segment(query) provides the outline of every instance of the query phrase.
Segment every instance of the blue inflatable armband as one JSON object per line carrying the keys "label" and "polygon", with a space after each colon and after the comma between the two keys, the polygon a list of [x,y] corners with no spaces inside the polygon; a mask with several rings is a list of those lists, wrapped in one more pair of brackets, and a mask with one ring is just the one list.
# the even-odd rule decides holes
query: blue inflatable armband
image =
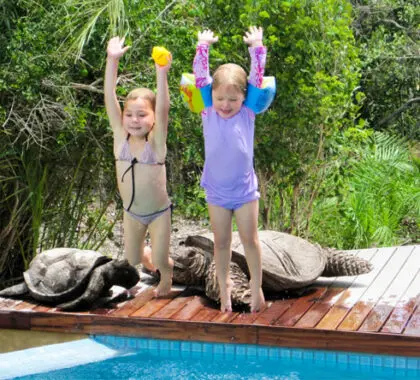
{"label": "blue inflatable armband", "polygon": [[276,86],[275,77],[269,77],[265,77],[264,76],[261,89],[250,84],[248,84],[247,91],[247,95],[244,104],[246,106],[252,110],[257,114],[264,112],[271,104],[274,98],[276,91]]}
{"label": "blue inflatable armband", "polygon": [[211,83],[202,88],[200,88],[200,92],[204,103],[205,108],[212,106],[212,85]]}

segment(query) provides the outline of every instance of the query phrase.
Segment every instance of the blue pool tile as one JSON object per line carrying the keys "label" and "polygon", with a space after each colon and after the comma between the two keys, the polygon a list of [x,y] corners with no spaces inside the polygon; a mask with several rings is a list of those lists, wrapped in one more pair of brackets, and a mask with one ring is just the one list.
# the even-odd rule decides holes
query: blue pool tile
{"label": "blue pool tile", "polygon": [[136,341],[136,345],[138,349],[148,349],[148,340],[146,339],[137,339]]}
{"label": "blue pool tile", "polygon": [[245,357],[246,355],[246,346],[244,345],[238,345],[236,349],[236,352],[237,356],[241,356]]}
{"label": "blue pool tile", "polygon": [[257,347],[254,345],[251,345],[247,346],[246,354],[248,358],[249,357],[255,358],[257,355]]}
{"label": "blue pool tile", "polygon": [[348,356],[347,354],[339,353],[337,355],[337,362],[339,363],[343,363],[347,364],[348,362]]}
{"label": "blue pool tile", "polygon": [[213,351],[213,344],[209,343],[203,343],[202,349],[205,354],[205,356],[212,357]]}
{"label": "blue pool tile", "polygon": [[374,356],[372,360],[372,366],[378,367],[382,367],[383,365],[383,358],[379,356]]}
{"label": "blue pool tile", "polygon": [[395,366],[395,357],[385,356],[383,362],[383,366],[390,368],[394,368]]}
{"label": "blue pool tile", "polygon": [[407,358],[407,368],[410,369],[419,369],[420,371],[420,359],[412,358]]}
{"label": "blue pool tile", "polygon": [[225,357],[230,359],[234,359],[236,356],[236,349],[235,345],[231,344],[226,344],[224,347],[224,349]]}
{"label": "blue pool tile", "polygon": [[153,339],[148,339],[148,348],[154,350],[158,350],[159,346],[159,342],[161,341]]}
{"label": "blue pool tile", "polygon": [[219,355],[224,355],[224,345],[220,344],[215,344],[213,348],[213,353]]}
{"label": "blue pool tile", "polygon": [[313,361],[314,360],[314,356],[313,352],[312,352],[308,350],[303,350],[302,353],[302,358],[309,361]]}
{"label": "blue pool tile", "polygon": [[325,359],[326,363],[331,364],[335,364],[337,361],[337,357],[335,352],[325,352]]}
{"label": "blue pool tile", "polygon": [[320,361],[324,361],[325,357],[325,355],[323,351],[315,351],[314,359],[319,362]]}
{"label": "blue pool tile", "polygon": [[202,351],[202,344],[199,342],[192,342],[190,350],[193,352],[197,352],[201,353]]}
{"label": "blue pool tile", "polygon": [[260,347],[258,351],[257,352],[258,358],[263,359],[267,359],[269,355],[268,354],[268,348],[264,347]]}
{"label": "blue pool tile", "polygon": [[353,365],[353,366],[357,366],[358,367],[360,363],[360,356],[357,354],[352,353],[350,354],[349,355],[349,363]]}
{"label": "blue pool tile", "polygon": [[168,350],[170,349],[170,345],[169,341],[165,340],[161,340],[163,341],[160,341],[160,349],[163,350]]}
{"label": "blue pool tile", "polygon": [[371,367],[372,363],[372,361],[371,356],[367,355],[361,355],[360,360],[359,362],[361,366],[370,367]]}
{"label": "blue pool tile", "polygon": [[395,367],[398,368],[407,368],[407,361],[406,359],[402,357],[399,357],[395,359]]}
{"label": "blue pool tile", "polygon": [[270,360],[277,360],[279,359],[280,351],[279,349],[274,347],[270,347],[269,349],[268,347],[268,356]]}
{"label": "blue pool tile", "polygon": [[170,341],[169,345],[171,350],[175,350],[180,351],[181,349],[181,342],[179,341]]}

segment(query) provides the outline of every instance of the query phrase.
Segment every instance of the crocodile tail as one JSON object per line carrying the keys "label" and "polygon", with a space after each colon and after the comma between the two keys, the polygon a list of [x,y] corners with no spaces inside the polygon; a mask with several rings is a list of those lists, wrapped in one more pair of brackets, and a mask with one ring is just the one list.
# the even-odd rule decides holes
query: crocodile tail
{"label": "crocodile tail", "polygon": [[355,255],[333,249],[327,249],[328,253],[326,265],[323,272],[321,276],[327,277],[344,276],[350,276],[368,273],[374,268],[371,263],[365,259],[355,256]]}

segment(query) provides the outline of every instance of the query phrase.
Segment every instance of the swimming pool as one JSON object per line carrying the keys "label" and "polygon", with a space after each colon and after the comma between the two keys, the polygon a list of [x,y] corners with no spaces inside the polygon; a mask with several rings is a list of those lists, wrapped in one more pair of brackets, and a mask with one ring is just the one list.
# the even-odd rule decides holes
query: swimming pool
{"label": "swimming pool", "polygon": [[279,379],[283,380],[318,379],[420,379],[420,358],[383,355],[377,355],[315,350],[293,349],[253,345],[212,343],[177,341],[96,335],[86,339],[23,350],[0,355],[0,379],[125,379]]}

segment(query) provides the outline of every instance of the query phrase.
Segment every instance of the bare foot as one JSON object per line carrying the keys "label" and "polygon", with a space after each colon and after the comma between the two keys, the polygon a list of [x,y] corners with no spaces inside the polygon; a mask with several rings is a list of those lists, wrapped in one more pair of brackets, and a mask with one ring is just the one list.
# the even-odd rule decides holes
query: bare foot
{"label": "bare foot", "polygon": [[251,306],[251,312],[255,312],[259,311],[263,309],[265,305],[265,300],[263,292],[260,286],[259,288],[255,290],[251,289],[251,303],[250,308]]}
{"label": "bare foot", "polygon": [[161,270],[159,271],[160,273],[160,281],[154,292],[155,297],[160,297],[168,295],[170,293],[172,285],[172,276],[174,263],[172,259],[170,257],[169,259],[169,266],[167,267],[165,271]]}
{"label": "bare foot", "polygon": [[162,297],[167,295],[170,293],[172,285],[172,278],[170,277],[166,279],[165,279],[161,277],[161,279],[158,285],[154,291],[154,296],[157,297]]}
{"label": "bare foot", "polygon": [[220,307],[221,312],[231,312],[232,310],[231,297],[231,292],[233,285],[233,281],[229,280],[226,285],[226,289],[223,291],[221,287],[219,285],[220,289],[220,295],[221,309]]}

